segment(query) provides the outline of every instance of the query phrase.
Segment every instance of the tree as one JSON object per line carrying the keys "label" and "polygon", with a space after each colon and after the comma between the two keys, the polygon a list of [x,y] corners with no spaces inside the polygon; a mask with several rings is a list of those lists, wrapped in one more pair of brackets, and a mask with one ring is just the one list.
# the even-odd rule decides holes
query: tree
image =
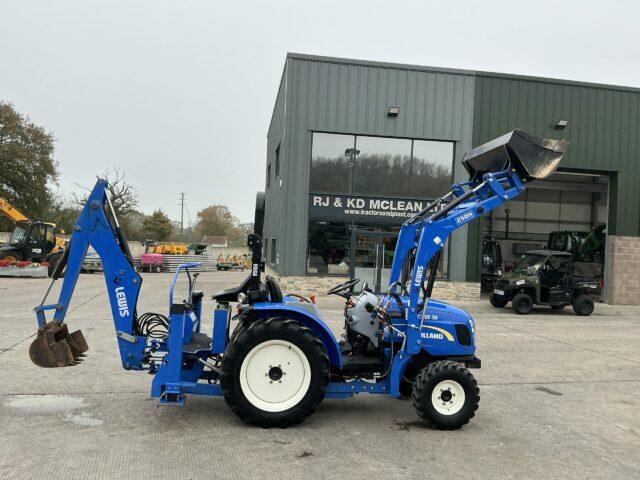
{"label": "tree", "polygon": [[53,200],[44,217],[45,220],[56,224],[57,230],[59,232],[64,232],[69,235],[72,233],[78,217],[81,211],[78,205],[71,199],[67,197],[61,197]]}
{"label": "tree", "polygon": [[[124,171],[115,167],[112,171],[108,171],[100,177],[107,180],[109,197],[114,210],[118,219],[123,218],[137,211],[138,202],[137,193],[133,187],[127,183]],[[84,206],[88,197],[88,193],[80,197],[74,193],[74,197],[79,205]],[[92,185],[91,188],[81,187],[88,192],[92,191]]]}
{"label": "tree", "polygon": [[[52,199],[51,185],[57,183],[59,173],[57,163],[53,157],[54,149],[54,137],[42,127],[36,125],[27,117],[20,114],[10,103],[0,102],[0,196],[4,198],[30,218],[37,219],[43,218]],[[0,219],[0,225],[3,229],[7,229],[9,225],[6,219]]]}
{"label": "tree", "polygon": [[152,215],[145,217],[143,224],[144,232],[151,238],[158,241],[163,241],[168,239],[174,229],[171,221],[167,215],[161,210],[159,209],[154,211]]}
{"label": "tree", "polygon": [[[115,167],[112,171],[108,171],[101,177],[107,180],[108,184],[108,193],[115,213],[122,228],[126,236],[130,241],[140,234],[140,230],[139,220],[142,214],[137,210],[138,203],[137,192],[126,180],[124,171]],[[88,197],[88,193],[81,196],[74,194],[75,202],[80,206],[85,206]],[[92,188],[80,187],[89,192]]]}
{"label": "tree", "polygon": [[233,228],[239,221],[235,218],[227,206],[223,205],[212,205],[202,210],[197,213],[196,237],[201,238],[206,235],[217,236],[228,236],[229,230]]}

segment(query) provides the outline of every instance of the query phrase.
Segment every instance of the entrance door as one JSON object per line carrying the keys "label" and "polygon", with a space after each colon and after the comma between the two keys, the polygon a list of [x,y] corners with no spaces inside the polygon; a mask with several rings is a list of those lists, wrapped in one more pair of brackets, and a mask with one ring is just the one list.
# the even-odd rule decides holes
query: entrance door
{"label": "entrance door", "polygon": [[377,294],[387,290],[393,257],[397,240],[397,235],[384,232],[377,232],[353,229],[352,231],[350,273],[351,278],[359,278],[363,282],[367,282],[370,289]]}

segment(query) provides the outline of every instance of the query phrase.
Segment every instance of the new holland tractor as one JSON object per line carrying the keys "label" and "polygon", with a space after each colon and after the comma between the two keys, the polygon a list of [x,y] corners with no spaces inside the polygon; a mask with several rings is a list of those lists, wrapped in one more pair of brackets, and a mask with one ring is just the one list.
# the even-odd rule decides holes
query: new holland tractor
{"label": "new holland tractor", "polygon": [[[479,405],[479,387],[469,369],[482,366],[476,355],[476,323],[466,311],[430,298],[438,259],[450,233],[522,193],[528,181],[548,177],[556,168],[567,146],[564,141],[535,138],[517,129],[469,152],[462,161],[470,176],[469,182],[453,185],[451,191],[406,221],[399,232],[387,293],[376,296],[364,285],[359,293],[352,290],[359,280],[354,278],[326,292],[345,298],[343,338],[338,342],[316,305],[304,297],[283,294],[273,277],[263,277],[262,238],[255,232],[247,240],[253,257],[249,275],[241,285],[211,295],[216,304],[211,327],[203,328],[202,293],[195,288],[197,274],[191,271],[198,263],[181,264],[170,285],[168,315],[137,312],[136,304],[142,283],[110,203],[104,179],[97,182],[78,221],[58,271],[66,265],[66,274],[57,304],[45,304],[47,294],[36,310],[39,329],[29,351],[31,360],[40,367],[60,367],[78,364],[89,348],[81,331],[70,333],[64,321],[85,253],[90,245],[101,255],[122,365],[127,370],[146,371],[152,375],[151,395],[162,405],[183,405],[188,395],[223,396],[232,410],[244,421],[264,427],[285,427],[299,423],[316,410],[324,398],[347,398],[359,393],[379,394],[395,397],[410,393],[416,411],[427,425],[443,429],[458,429],[473,417]],[[187,277],[189,292],[185,299],[174,298],[174,285],[182,273]],[[256,232],[262,232],[262,214],[256,217]],[[46,312],[53,311],[53,319],[46,320]]]}

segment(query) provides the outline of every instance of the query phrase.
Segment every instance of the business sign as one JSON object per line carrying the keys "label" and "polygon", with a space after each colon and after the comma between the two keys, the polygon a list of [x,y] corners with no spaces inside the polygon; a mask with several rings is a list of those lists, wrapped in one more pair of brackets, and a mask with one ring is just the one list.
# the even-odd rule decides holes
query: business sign
{"label": "business sign", "polygon": [[316,194],[312,192],[309,196],[309,218],[316,218],[342,220],[347,220],[356,218],[373,220],[378,221],[401,222],[417,213],[427,206],[429,200],[421,200],[371,197],[348,195]]}

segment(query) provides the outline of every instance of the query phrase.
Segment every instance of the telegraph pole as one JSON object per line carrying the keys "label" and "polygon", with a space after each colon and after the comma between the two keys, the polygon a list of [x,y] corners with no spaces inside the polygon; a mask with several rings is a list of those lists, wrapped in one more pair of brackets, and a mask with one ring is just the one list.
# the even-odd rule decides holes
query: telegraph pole
{"label": "telegraph pole", "polygon": [[185,194],[186,193],[182,192],[180,193],[181,199],[181,204],[180,202],[181,210],[180,231],[181,237],[183,237],[184,233],[184,200]]}

